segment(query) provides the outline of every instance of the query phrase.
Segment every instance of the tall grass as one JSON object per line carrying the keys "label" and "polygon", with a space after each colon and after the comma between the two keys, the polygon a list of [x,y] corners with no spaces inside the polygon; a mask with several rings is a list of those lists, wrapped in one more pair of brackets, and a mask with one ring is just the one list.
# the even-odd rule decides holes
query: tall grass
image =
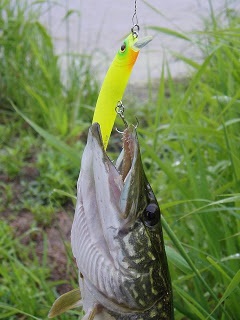
{"label": "tall grass", "polygon": [[[147,175],[162,208],[167,252],[173,285],[174,293],[175,319],[211,319],[218,320],[237,319],[240,313],[239,297],[240,293],[239,285],[240,279],[239,263],[240,243],[240,195],[239,191],[240,181],[240,117],[239,113],[240,95],[240,68],[239,15],[225,7],[224,16],[218,16],[213,10],[203,31],[197,32],[193,35],[184,34],[158,26],[151,26],[155,31],[167,33],[170,37],[177,37],[197,45],[202,54],[203,62],[195,61],[191,58],[176,53],[176,56],[195,69],[190,78],[183,81],[172,79],[167,62],[163,66],[161,77],[157,90],[157,99],[152,99],[155,95],[151,94],[148,102],[140,108],[141,104],[137,103],[135,114],[139,120],[140,143]],[[12,35],[13,39],[5,36],[6,31],[0,34],[1,54],[0,70],[2,74],[1,81],[1,97],[5,102],[9,98],[18,114],[24,119],[56,150],[66,157],[74,170],[78,169],[79,155],[74,148],[67,145],[69,136],[77,135],[88,124],[91,113],[85,113],[78,96],[84,97],[75,83],[86,83],[88,104],[93,105],[95,90],[91,83],[88,65],[83,61],[84,68],[72,68],[70,87],[66,88],[62,83],[58,63],[58,58],[53,51],[52,41],[46,31],[32,15],[26,18],[26,12],[18,5],[13,9],[7,0],[1,4],[0,20],[5,29],[15,30]],[[46,281],[47,265],[38,265],[37,261],[22,263],[16,255],[13,238],[7,246],[2,248],[4,263],[0,270],[4,289],[0,306],[3,310],[3,319],[17,319],[18,310],[25,319],[37,317],[44,318],[46,310],[53,300],[52,284]],[[18,288],[24,287],[25,296],[32,300],[19,301]],[[23,52],[18,47],[16,52],[12,49],[20,44],[17,35],[22,39]],[[21,28],[16,29],[16,15],[22,22]],[[40,268],[40,281],[32,270]],[[14,269],[10,276],[6,273],[9,268]],[[26,278],[18,276],[23,269]],[[0,237],[4,242],[6,230]],[[12,288],[8,295],[7,287]],[[63,128],[59,127],[63,123]]]}
{"label": "tall grass", "polygon": [[[139,129],[144,136],[141,142],[144,152],[144,157],[151,165],[148,174],[163,210],[165,218],[163,221],[165,229],[170,239],[169,243],[184,259],[192,271],[182,268],[182,261],[178,255],[174,256],[171,250],[169,256],[175,296],[176,318],[181,319],[183,315],[190,319],[236,319],[240,313],[239,304],[239,284],[240,280],[239,261],[240,243],[239,239],[240,199],[239,187],[240,179],[240,141],[239,137],[240,125],[239,103],[240,99],[240,66],[239,17],[236,12],[225,10],[226,16],[216,17],[213,10],[205,31],[196,33],[193,43],[198,43],[203,55],[203,62],[199,65],[188,57],[181,58],[196,69],[184,93],[180,95],[175,83],[168,72],[168,66],[165,66],[159,88],[159,96],[156,105],[156,113],[148,121],[146,129]],[[167,87],[170,92],[170,99],[164,96],[164,71],[168,77]],[[179,37],[179,33],[154,26],[152,29]],[[190,37],[185,37],[185,41],[191,41]],[[157,171],[160,179],[155,179]]]}
{"label": "tall grass", "polygon": [[[9,98],[35,122],[54,134],[62,136],[71,136],[82,130],[84,125],[84,121],[89,121],[89,115],[88,106],[93,104],[96,98],[98,87],[90,67],[91,65],[91,57],[78,54],[68,54],[68,68],[64,77],[67,81],[63,82],[60,67],[61,58],[54,53],[53,41],[46,29],[39,21],[41,13],[41,7],[36,4],[29,5],[26,1],[5,0],[0,3],[0,67],[1,71],[0,86],[0,99],[6,103]],[[65,18],[70,19],[70,15]]]}
{"label": "tall grass", "polygon": [[[47,314],[51,305],[55,298],[53,288],[57,285],[66,283],[66,281],[51,281],[49,278],[50,272],[50,268],[47,262],[47,239],[44,235],[44,247],[41,260],[36,253],[36,247],[33,242],[27,247],[19,243],[19,241],[30,235],[43,234],[44,232],[39,228],[32,228],[22,235],[20,239],[14,239],[12,230],[5,221],[0,220],[0,270],[0,279],[1,283],[0,292],[1,299],[0,306],[1,319],[6,319],[10,320],[17,319],[34,319],[38,320],[47,318]],[[78,319],[80,313],[76,311],[72,312],[72,319]],[[69,318],[68,314],[59,317],[64,320]]]}

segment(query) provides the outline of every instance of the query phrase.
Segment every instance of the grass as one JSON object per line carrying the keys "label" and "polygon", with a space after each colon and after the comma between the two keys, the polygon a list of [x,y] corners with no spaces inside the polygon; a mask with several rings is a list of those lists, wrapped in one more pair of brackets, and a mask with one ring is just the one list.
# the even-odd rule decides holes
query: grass
{"label": "grass", "polygon": [[[180,81],[172,80],[167,61],[163,66],[159,83],[153,85],[149,81],[149,98],[143,105],[127,96],[125,100],[137,107],[131,112],[126,110],[126,117],[134,123],[136,114],[140,123],[138,128],[142,153],[147,175],[162,208],[164,233],[174,293],[175,319],[207,319],[222,320],[235,319],[240,313],[239,299],[240,205],[240,140],[239,136],[240,124],[239,106],[240,102],[240,68],[239,15],[226,7],[220,15],[212,11],[204,29],[193,34],[184,34],[158,26],[150,26],[156,32],[162,32],[197,46],[202,51],[203,61],[199,62],[176,53],[176,57],[193,68],[191,78]],[[55,55],[51,38],[44,27],[38,22],[39,12],[5,0],[0,5],[0,64],[0,133],[0,174],[3,178],[0,184],[0,210],[5,218],[0,221],[0,275],[1,319],[46,319],[48,310],[58,293],[60,285],[67,284],[73,287],[78,283],[74,274],[53,282],[51,265],[48,258],[48,230],[54,223],[57,211],[73,207],[75,201],[67,196],[73,194],[78,173],[80,156],[84,146],[84,138],[91,119],[98,86],[91,76],[91,58],[71,54],[66,85],[62,81],[59,63],[61,58]],[[29,230],[20,235],[13,228],[13,223],[26,209],[33,217]],[[37,255],[36,238],[39,233],[42,237],[43,248],[41,256]],[[70,248],[66,242],[67,266],[72,265]],[[78,317],[79,313],[72,312],[59,318]],[[28,246],[24,246],[24,237],[31,235]],[[53,193],[54,188],[61,190]]]}
{"label": "grass", "polygon": [[[50,268],[47,262],[46,251],[47,253],[47,240],[44,235],[44,246],[45,248],[41,260],[36,254],[36,246],[33,240],[28,248],[18,242],[28,235],[26,234],[22,234],[21,239],[13,237],[13,232],[7,223],[1,220],[0,222],[1,238],[1,246],[0,250],[1,256],[1,266],[0,270],[1,284],[1,301],[0,305],[1,313],[1,319],[45,319],[54,298],[54,287],[64,282],[64,280],[55,282],[45,281],[49,278]],[[31,235],[38,233],[42,233],[42,229],[30,228],[27,233]],[[68,319],[68,315],[63,315],[60,319]],[[72,317],[78,319],[73,314],[80,315],[76,312],[73,312]]]}
{"label": "grass", "polygon": [[[59,63],[65,56],[58,57],[54,52],[53,43],[52,39],[45,28],[39,22],[38,18],[41,12],[40,8],[37,4],[30,6],[25,2],[3,0],[0,6],[0,26],[2,31],[0,43],[1,47],[1,58],[0,67],[2,71],[0,83],[0,97],[6,106],[9,98],[34,121],[50,132],[60,136],[71,136],[83,130],[86,125],[86,121],[90,119],[90,114],[85,106],[93,105],[97,94],[98,88],[97,84],[90,72],[91,57],[69,54],[67,55],[68,67],[66,77],[68,80],[67,84],[63,85]],[[18,90],[14,90],[17,86]]]}

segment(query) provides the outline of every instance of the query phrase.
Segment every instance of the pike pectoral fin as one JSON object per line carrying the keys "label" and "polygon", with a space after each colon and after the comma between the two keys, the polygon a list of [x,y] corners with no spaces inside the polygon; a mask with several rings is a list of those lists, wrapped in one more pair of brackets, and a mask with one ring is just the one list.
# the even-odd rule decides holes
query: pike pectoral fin
{"label": "pike pectoral fin", "polygon": [[71,309],[82,306],[81,297],[79,288],[72,290],[60,296],[53,304],[49,312],[48,317],[48,318],[52,318],[63,313],[64,312]]}

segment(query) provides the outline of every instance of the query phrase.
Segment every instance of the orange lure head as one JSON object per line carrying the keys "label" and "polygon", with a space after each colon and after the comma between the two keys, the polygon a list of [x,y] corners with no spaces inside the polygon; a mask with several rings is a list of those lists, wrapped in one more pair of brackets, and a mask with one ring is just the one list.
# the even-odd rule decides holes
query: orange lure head
{"label": "orange lure head", "polygon": [[119,64],[120,65],[128,66],[130,72],[134,65],[139,53],[140,49],[143,47],[152,40],[152,37],[150,36],[145,37],[140,39],[132,33],[124,40],[115,58],[115,63]]}

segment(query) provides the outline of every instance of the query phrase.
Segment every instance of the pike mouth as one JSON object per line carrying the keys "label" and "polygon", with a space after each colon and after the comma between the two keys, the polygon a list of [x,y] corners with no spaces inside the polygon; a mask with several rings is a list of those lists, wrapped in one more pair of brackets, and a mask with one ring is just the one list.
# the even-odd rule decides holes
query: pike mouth
{"label": "pike mouth", "polygon": [[[136,131],[135,126],[131,125],[124,130],[122,138],[123,146],[122,150],[116,162],[115,167],[120,175],[122,179],[123,183],[125,182],[127,177],[133,166],[133,165],[136,161],[139,149],[138,147],[138,143]],[[108,160],[110,160],[107,155],[106,151],[104,150],[101,132],[100,126],[98,123],[94,123],[91,128],[92,133],[94,137],[95,137],[104,154],[104,157],[107,157]]]}
{"label": "pike mouth", "polygon": [[103,181],[109,181],[105,184],[102,183],[101,188],[105,189],[107,194],[111,194],[111,202],[113,201],[119,209],[121,218],[126,219],[130,222],[135,219],[137,215],[141,212],[146,205],[146,199],[147,195],[146,190],[146,177],[143,169],[137,135],[135,125],[130,125],[124,130],[122,138],[123,144],[123,148],[117,160],[115,166],[107,155],[103,145],[100,127],[99,123],[95,123],[89,128],[93,139],[89,138],[92,142],[92,156],[99,159],[97,163],[95,160],[95,169],[101,177]]}
{"label": "pike mouth", "polygon": [[124,130],[122,138],[123,146],[122,152],[120,154],[116,162],[116,168],[121,175],[123,182],[125,182],[126,178],[128,175],[133,165],[135,158],[136,160],[138,146],[136,133],[135,131],[135,127],[131,126],[130,126]]}

